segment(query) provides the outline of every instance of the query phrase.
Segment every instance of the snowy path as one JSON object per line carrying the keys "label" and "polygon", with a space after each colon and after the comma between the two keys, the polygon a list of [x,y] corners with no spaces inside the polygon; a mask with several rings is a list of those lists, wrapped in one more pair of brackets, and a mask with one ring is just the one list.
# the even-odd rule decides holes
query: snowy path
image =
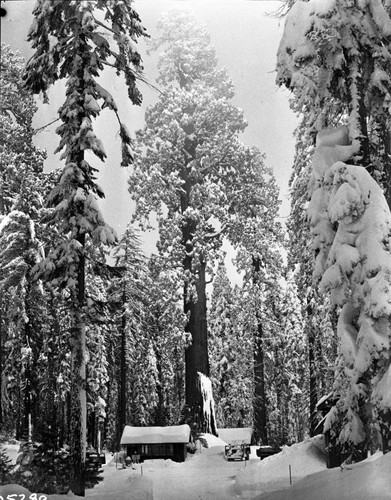
{"label": "snowy path", "polygon": [[233,461],[229,462],[223,458],[223,447],[215,447],[193,456],[185,467],[181,464],[173,464],[162,473],[155,470],[153,474],[153,488],[154,500],[226,500],[238,498],[233,489],[236,475],[249,464],[242,461]]}
{"label": "snowy path", "polygon": [[104,468],[104,481],[98,486],[86,493],[88,498],[101,498],[102,494],[109,500],[119,499],[136,500],[235,500],[245,497],[236,494],[234,488],[235,478],[238,473],[251,466],[254,462],[259,463],[258,459],[247,462],[241,461],[227,462],[223,455],[223,447],[213,447],[188,458],[185,463],[176,463],[169,460],[162,460],[146,461],[142,466],[142,476],[141,472],[141,465],[136,465],[134,469],[117,469],[111,464]]}
{"label": "snowy path", "polygon": [[112,463],[104,468],[104,482],[92,490],[88,491],[87,496],[99,500],[104,496],[105,500],[249,500],[260,494],[289,488],[289,469],[291,465],[293,484],[306,475],[315,473],[325,469],[323,438],[317,437],[286,449],[281,453],[260,462],[255,453],[256,447],[252,447],[250,461],[227,462],[224,457],[224,446],[213,444],[209,449],[203,448],[194,455],[188,456],[185,463],[177,463],[170,460],[149,460],[133,469],[117,470]]}

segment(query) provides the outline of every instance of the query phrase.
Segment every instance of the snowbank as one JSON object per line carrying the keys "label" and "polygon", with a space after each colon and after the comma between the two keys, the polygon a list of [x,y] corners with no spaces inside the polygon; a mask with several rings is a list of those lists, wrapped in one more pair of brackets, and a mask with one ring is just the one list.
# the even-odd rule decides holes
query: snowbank
{"label": "snowbank", "polygon": [[271,456],[261,461],[254,462],[248,467],[237,475],[235,482],[235,491],[239,494],[243,494],[246,490],[267,492],[277,489],[281,489],[290,485],[290,469],[293,482],[306,476],[323,470],[326,468],[323,436],[317,436],[289,447],[285,446],[280,453]]}
{"label": "snowbank", "polygon": [[329,469],[311,475],[293,484],[290,488],[283,491],[277,491],[264,495],[259,495],[253,500],[311,500],[315,499],[320,500],[389,500],[391,493],[391,452],[383,456],[383,454],[375,460],[371,459],[355,464],[343,469],[339,468]]}
{"label": "snowbank", "polygon": [[[92,490],[88,490],[86,496],[88,498],[94,498],[97,500],[153,500],[153,478],[143,475],[130,474],[129,470],[119,471],[111,476],[111,481],[104,484],[102,489],[97,487]],[[59,496],[58,499],[53,496],[49,496],[47,500],[64,500],[69,497]],[[74,497],[75,500],[80,497]]]}

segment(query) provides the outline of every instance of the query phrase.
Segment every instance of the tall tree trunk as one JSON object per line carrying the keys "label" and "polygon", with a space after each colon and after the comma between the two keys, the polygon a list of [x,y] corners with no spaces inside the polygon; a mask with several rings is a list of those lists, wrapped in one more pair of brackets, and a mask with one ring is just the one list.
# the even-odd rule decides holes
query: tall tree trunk
{"label": "tall tree trunk", "polygon": [[173,400],[176,396],[178,405],[181,409],[185,398],[185,386],[183,364],[183,355],[180,349],[176,345],[174,348],[175,367],[174,384],[174,393],[173,391],[174,396],[169,399]]}
{"label": "tall tree trunk", "polygon": [[[163,426],[167,424],[167,405],[165,404],[164,391],[164,379],[162,361],[162,355],[159,349],[155,347],[156,365],[158,376],[157,393],[157,397],[158,401],[154,420],[154,424],[159,426]],[[158,330],[159,333],[159,327]]]}
{"label": "tall tree trunk", "polygon": [[[359,140],[360,145],[359,156],[361,165],[365,167],[369,167],[369,172],[373,175],[373,168],[371,164],[367,120],[368,115],[364,100],[364,84],[360,69],[364,64],[364,55],[361,59],[350,57],[345,50],[346,64],[346,79],[349,92],[349,101],[348,103],[349,113],[352,119],[349,122],[349,134],[351,139]],[[359,135],[357,138],[357,132]]]}
{"label": "tall tree trunk", "polygon": [[5,337],[5,328],[3,328],[3,296],[0,292],[0,428],[3,428],[4,422],[4,415],[3,417],[4,410],[2,402],[3,396],[3,334]]}
{"label": "tall tree trunk", "polygon": [[[25,381],[24,404],[24,413],[23,434],[24,438],[30,443],[32,442],[32,388],[31,378],[32,374],[31,365],[31,356],[30,351],[27,356],[25,371]],[[25,324],[25,333],[26,343],[29,349],[31,346],[30,325],[30,321]]]}
{"label": "tall tree trunk", "polygon": [[[206,262],[204,256],[200,256],[198,262],[194,262],[194,245],[193,240],[196,229],[196,222],[188,217],[182,228],[182,243],[185,249],[185,257],[183,261],[183,268],[185,277],[184,294],[184,312],[189,318],[185,331],[191,334],[191,344],[185,349],[185,421],[191,424],[195,432],[206,432],[217,435],[214,414],[209,423],[205,417],[204,401],[200,385],[199,373],[209,377],[208,337],[207,326],[206,274]],[[188,177],[187,164],[182,172],[184,183],[184,192],[181,198],[181,213],[184,214],[190,205],[190,195],[192,187],[192,180]],[[190,157],[194,157],[196,144],[190,138],[186,147]],[[191,286],[195,286],[196,294],[190,292]],[[195,281],[190,283],[191,278]]]}
{"label": "tall tree trunk", "polygon": [[97,437],[97,427],[96,423],[97,419],[95,410],[90,411],[87,421],[88,422],[87,429],[87,441],[88,445],[94,447],[92,448],[96,449]]}
{"label": "tall tree trunk", "polygon": [[[263,328],[260,313],[257,311],[257,331],[254,336],[253,345],[254,375],[254,392],[253,403],[254,425],[254,440],[257,444],[260,440],[264,446],[268,444],[268,437],[267,426],[268,422],[267,413],[267,403],[265,381],[264,351],[263,338]],[[253,256],[252,262],[253,270],[253,280],[254,286],[258,285],[260,279],[261,261],[258,256]]]}
{"label": "tall tree trunk", "polygon": [[309,371],[309,416],[310,428],[309,430],[311,438],[315,433],[315,429],[317,425],[317,420],[316,405],[318,400],[317,387],[316,365],[315,364],[316,355],[315,334],[312,328],[311,321],[313,313],[313,309],[310,303],[310,298],[307,298],[307,305],[306,310],[307,316],[306,320],[307,326],[308,357]]}
{"label": "tall tree trunk", "polygon": [[[384,178],[383,182],[385,198],[391,211],[391,131],[385,122],[384,127],[384,134],[383,138],[384,148],[384,164],[383,166]],[[391,452],[391,410],[379,412],[379,421],[380,431],[382,438],[382,449],[383,453]]]}
{"label": "tall tree trunk", "polygon": [[309,410],[310,414],[310,437],[314,436],[317,424],[316,413],[316,405],[318,400],[317,391],[317,383],[315,364],[315,339],[314,335],[311,330],[308,335],[308,351],[309,373],[309,400],[310,406]]}
{"label": "tall tree trunk", "polygon": [[[184,309],[185,314],[189,314],[189,320],[186,326],[186,332],[191,334],[192,340],[191,345],[186,348],[185,357],[186,372],[185,381],[186,386],[185,397],[188,417],[198,431],[203,432],[207,432],[216,434],[216,429],[211,428],[210,423],[205,421],[203,398],[199,384],[199,372],[209,377],[209,363],[207,339],[206,302],[206,282],[205,278],[206,262],[200,262],[198,275],[196,278],[196,285],[197,298],[193,297],[185,299]],[[185,288],[185,297],[187,296],[188,290],[187,285]]]}
{"label": "tall tree trunk", "polygon": [[268,422],[267,415],[267,404],[265,382],[264,352],[263,341],[263,328],[260,319],[258,319],[257,333],[254,338],[254,350],[253,354],[254,358],[254,397],[253,401],[254,423],[254,438],[257,444],[260,440],[263,445],[268,445],[268,437],[267,426]]}
{"label": "tall tree trunk", "polygon": [[72,468],[71,491],[76,495],[85,496],[85,473],[87,418],[86,389],[86,328],[84,315],[85,297],[85,234],[79,234],[78,239],[82,249],[78,264],[77,295],[75,304],[74,319],[74,326],[72,340],[72,362],[71,366],[72,370],[71,391],[71,458]]}
{"label": "tall tree trunk", "polygon": [[124,427],[126,424],[126,410],[127,406],[126,389],[127,374],[126,355],[126,294],[124,289],[122,303],[121,330],[120,360],[120,367],[119,390],[119,403],[118,414],[119,420],[117,430],[117,448],[119,451],[120,445],[120,441]]}
{"label": "tall tree trunk", "polygon": [[384,454],[385,454],[391,451],[391,409],[379,412],[379,422],[380,430],[382,441],[382,450]]}
{"label": "tall tree trunk", "polygon": [[384,163],[383,167],[384,177],[383,183],[384,187],[384,192],[388,205],[391,211],[391,130],[388,129],[385,123],[383,140],[384,144]]}

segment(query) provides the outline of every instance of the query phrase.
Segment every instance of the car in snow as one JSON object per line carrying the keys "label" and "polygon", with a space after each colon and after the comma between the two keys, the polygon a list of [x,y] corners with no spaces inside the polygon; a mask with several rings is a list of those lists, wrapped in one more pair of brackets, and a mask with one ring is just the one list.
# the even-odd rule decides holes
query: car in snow
{"label": "car in snow", "polygon": [[278,453],[281,452],[281,448],[277,447],[267,446],[260,446],[256,451],[257,456],[262,460],[270,456]]}
{"label": "car in snow", "polygon": [[250,444],[246,444],[234,445],[229,444],[225,446],[225,457],[227,461],[234,460],[248,460],[250,455]]}

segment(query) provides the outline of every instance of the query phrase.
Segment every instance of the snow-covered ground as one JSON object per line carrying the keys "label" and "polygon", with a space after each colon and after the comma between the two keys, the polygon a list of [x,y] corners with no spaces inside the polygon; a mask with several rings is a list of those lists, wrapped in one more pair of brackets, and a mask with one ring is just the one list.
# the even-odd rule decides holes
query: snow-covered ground
{"label": "snow-covered ground", "polygon": [[[246,500],[251,499],[266,500],[391,500],[391,453],[383,455],[379,453],[363,462],[343,468],[326,469],[322,437],[313,438],[289,447],[284,447],[281,453],[260,461],[255,454],[255,446],[248,462],[227,462],[224,458],[224,442],[211,436],[207,439],[209,448],[199,448],[195,455],[188,457],[185,463],[176,463],[169,460],[150,460],[135,466],[135,469],[117,469],[113,461],[104,466],[104,480],[95,488],[87,491],[87,497],[96,500]],[[0,487],[0,495],[4,498],[11,493],[22,493],[23,489],[7,487]],[[49,500],[70,500],[74,495],[48,495]],[[290,482],[289,469],[291,472],[292,486]]]}

